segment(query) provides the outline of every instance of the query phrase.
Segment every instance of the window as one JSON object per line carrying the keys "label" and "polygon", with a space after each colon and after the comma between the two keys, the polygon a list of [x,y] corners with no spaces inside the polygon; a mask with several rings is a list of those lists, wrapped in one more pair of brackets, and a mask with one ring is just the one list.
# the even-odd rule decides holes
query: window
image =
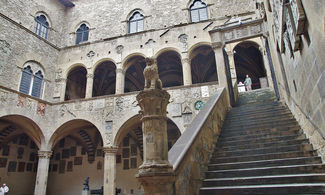
{"label": "window", "polygon": [[34,32],[38,35],[45,39],[47,39],[48,34],[49,24],[47,21],[46,17],[44,15],[40,15],[36,17],[35,20]]}
{"label": "window", "polygon": [[193,3],[190,7],[191,22],[196,22],[203,21],[208,19],[208,14],[206,4],[199,0],[197,0],[193,2]]}
{"label": "window", "polygon": [[131,17],[129,20],[129,33],[131,33],[140,32],[144,30],[144,16],[138,12],[135,12]]}
{"label": "window", "polygon": [[77,29],[76,34],[76,44],[78,44],[82,42],[88,41],[89,31],[89,29],[86,24],[81,24],[79,28]]}
{"label": "window", "polygon": [[31,65],[28,65],[23,69],[22,74],[19,90],[21,92],[39,98],[41,97],[41,91],[43,83],[43,75],[41,70],[38,70],[34,75],[33,72],[33,67],[36,71],[38,66],[37,64],[33,63],[28,63]]}

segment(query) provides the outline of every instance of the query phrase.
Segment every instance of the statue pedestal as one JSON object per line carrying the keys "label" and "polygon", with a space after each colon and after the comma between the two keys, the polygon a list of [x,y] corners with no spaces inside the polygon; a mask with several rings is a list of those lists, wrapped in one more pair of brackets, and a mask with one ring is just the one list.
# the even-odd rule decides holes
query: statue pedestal
{"label": "statue pedestal", "polygon": [[167,128],[167,111],[166,111],[170,96],[167,91],[159,89],[146,89],[137,95],[137,100],[141,108],[140,112],[141,116],[143,136],[144,157],[143,164],[139,168],[137,178],[143,187],[146,195],[172,194],[172,185],[174,181],[173,169],[168,160],[168,151]]}
{"label": "statue pedestal", "polygon": [[90,195],[90,191],[88,190],[83,190],[81,194],[82,195]]}

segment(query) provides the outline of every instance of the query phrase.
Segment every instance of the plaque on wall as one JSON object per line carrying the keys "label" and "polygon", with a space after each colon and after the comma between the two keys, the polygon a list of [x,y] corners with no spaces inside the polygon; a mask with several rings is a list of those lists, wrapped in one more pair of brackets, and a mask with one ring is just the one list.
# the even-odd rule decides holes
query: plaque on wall
{"label": "plaque on wall", "polygon": [[101,170],[102,168],[102,163],[103,162],[99,161],[97,163],[97,170]]}
{"label": "plaque on wall", "polygon": [[56,152],[55,159],[56,160],[60,160],[61,154],[60,156],[60,152],[58,152],[57,154]]}
{"label": "plaque on wall", "polygon": [[24,172],[25,170],[25,162],[19,162],[18,165],[18,172]]}
{"label": "plaque on wall", "polygon": [[11,146],[5,145],[4,145],[2,149],[2,155],[4,156],[8,156],[9,155],[10,147]]}
{"label": "plaque on wall", "polygon": [[129,136],[126,136],[123,140],[123,146],[126,146],[124,147],[129,146]]}
{"label": "plaque on wall", "polygon": [[102,149],[97,149],[96,153],[98,153],[95,155],[100,157],[104,155],[103,154]]}
{"label": "plaque on wall", "polygon": [[74,165],[82,165],[82,157],[74,157]]}
{"label": "plaque on wall", "polygon": [[72,172],[73,166],[73,162],[72,161],[68,161],[67,167],[67,171],[70,172]]}
{"label": "plaque on wall", "polygon": [[124,159],[123,162],[123,169],[125,170],[129,169],[129,159]]}
{"label": "plaque on wall", "polygon": [[130,152],[129,148],[123,148],[122,153],[122,157],[125,158],[129,158],[130,154]]}
{"label": "plaque on wall", "polygon": [[6,167],[7,163],[7,159],[5,158],[0,158],[0,168],[2,168]]}
{"label": "plaque on wall", "polygon": [[65,173],[65,171],[66,161],[64,160],[60,160],[59,165],[59,173]]}
{"label": "plaque on wall", "polygon": [[86,150],[87,149],[83,148],[81,150],[81,155],[85,155],[86,154]]}
{"label": "plaque on wall", "polygon": [[131,144],[131,156],[136,156],[137,154],[137,145],[135,144]]}
{"label": "plaque on wall", "polygon": [[10,161],[8,167],[8,172],[16,172],[16,170],[17,162],[15,161]]}
{"label": "plaque on wall", "polygon": [[29,172],[33,171],[32,170],[33,164],[31,163],[27,163],[26,167],[26,171]]}
{"label": "plaque on wall", "polygon": [[76,147],[71,147],[70,150],[70,156],[76,156]]}
{"label": "plaque on wall", "polygon": [[137,158],[131,158],[131,168],[137,168]]}
{"label": "plaque on wall", "polygon": [[24,151],[24,148],[20,147],[17,149],[17,155],[18,153],[17,157],[18,159],[22,159]]}
{"label": "plaque on wall", "polygon": [[121,163],[121,155],[116,155],[116,163]]}
{"label": "plaque on wall", "polygon": [[69,158],[70,156],[70,150],[68,149],[63,149],[62,152],[62,159]]}
{"label": "plaque on wall", "polygon": [[52,168],[52,172],[57,172],[58,166],[57,164],[53,164]]}
{"label": "plaque on wall", "polygon": [[60,148],[64,148],[65,140],[64,138],[59,141],[59,146]]}

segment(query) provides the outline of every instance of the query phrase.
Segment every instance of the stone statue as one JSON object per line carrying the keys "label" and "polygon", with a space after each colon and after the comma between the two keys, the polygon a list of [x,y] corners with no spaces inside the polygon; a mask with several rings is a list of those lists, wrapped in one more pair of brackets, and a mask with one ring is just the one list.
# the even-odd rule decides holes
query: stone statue
{"label": "stone statue", "polygon": [[144,90],[153,89],[162,89],[162,83],[160,79],[159,78],[158,71],[157,60],[153,58],[147,58],[145,59],[146,63],[146,66],[143,73],[144,74],[145,82]]}
{"label": "stone statue", "polygon": [[89,175],[85,180],[83,185],[84,185],[83,191],[84,190],[85,191],[89,191]]}

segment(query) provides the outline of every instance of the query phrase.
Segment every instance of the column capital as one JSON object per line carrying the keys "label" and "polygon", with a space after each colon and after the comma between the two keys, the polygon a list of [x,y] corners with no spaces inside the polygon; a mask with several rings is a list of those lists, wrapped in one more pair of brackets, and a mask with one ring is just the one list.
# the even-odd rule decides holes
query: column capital
{"label": "column capital", "polygon": [[86,75],[87,79],[91,78],[89,79],[93,79],[94,75],[90,73],[89,73]]}
{"label": "column capital", "polygon": [[221,48],[225,45],[224,44],[223,42],[213,42],[211,46],[214,50],[220,48]]}
{"label": "column capital", "polygon": [[126,71],[122,68],[117,68],[116,71],[116,73],[120,73],[125,74]]}
{"label": "column capital", "polygon": [[187,57],[181,59],[182,63],[189,63],[190,61],[191,60]]}
{"label": "column capital", "polygon": [[50,158],[53,152],[51,151],[38,151],[38,156],[39,158],[48,159]]}
{"label": "column capital", "polygon": [[109,146],[107,147],[103,147],[103,151],[106,155],[106,153],[111,153],[116,154],[118,150],[118,146]]}

